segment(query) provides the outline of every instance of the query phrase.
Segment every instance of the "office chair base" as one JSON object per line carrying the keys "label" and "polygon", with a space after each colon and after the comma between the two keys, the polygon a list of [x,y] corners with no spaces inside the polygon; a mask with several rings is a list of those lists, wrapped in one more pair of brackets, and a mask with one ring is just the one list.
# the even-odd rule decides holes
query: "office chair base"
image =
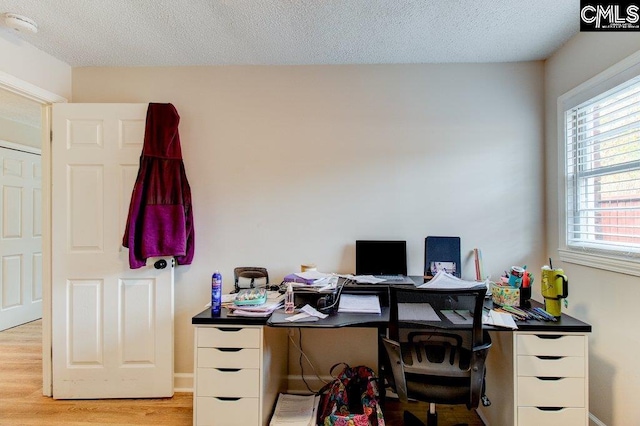
{"label": "office chair base", "polygon": [[437,426],[438,422],[438,417],[437,412],[428,412],[427,415],[427,426]]}
{"label": "office chair base", "polygon": [[[403,426],[425,426],[425,423],[412,413],[408,411],[404,411],[403,422]],[[437,412],[433,413],[427,412],[427,421],[426,426],[437,426],[438,421],[437,418]],[[457,424],[452,426],[469,426],[465,423]]]}
{"label": "office chair base", "polygon": [[408,411],[404,411],[403,421],[403,425],[406,426],[425,426],[425,423],[419,419],[419,418],[410,412]]}

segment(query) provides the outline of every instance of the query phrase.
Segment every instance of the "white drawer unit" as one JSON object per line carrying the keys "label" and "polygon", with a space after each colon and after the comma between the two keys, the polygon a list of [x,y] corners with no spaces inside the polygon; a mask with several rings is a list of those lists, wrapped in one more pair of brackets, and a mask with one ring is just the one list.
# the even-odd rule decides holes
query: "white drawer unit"
{"label": "white drawer unit", "polygon": [[479,407],[478,412],[485,422],[493,426],[518,426],[541,425],[588,426],[588,332],[557,332],[521,331],[508,333],[501,331],[491,332],[493,344],[487,359],[486,393],[493,405],[487,407]]}
{"label": "white drawer unit", "polygon": [[222,325],[195,325],[194,368],[194,408],[193,423],[197,426],[262,426],[267,425],[279,392],[286,390],[288,344],[285,329],[276,329],[258,325],[237,325],[226,323]]}
{"label": "white drawer unit", "polygon": [[514,334],[515,376],[515,385],[514,392],[517,424],[535,424],[588,425],[588,337],[583,334],[519,332]]}
{"label": "white drawer unit", "polygon": [[541,426],[539,425],[552,426],[579,425],[585,424],[585,416],[584,409],[576,408],[549,409],[533,407],[518,407],[518,426]]}
{"label": "white drawer unit", "polygon": [[198,397],[197,402],[194,406],[194,418],[200,419],[198,424],[205,426],[215,426],[219,425],[230,426],[238,426],[255,425],[259,424],[259,398],[237,398],[227,399]]}

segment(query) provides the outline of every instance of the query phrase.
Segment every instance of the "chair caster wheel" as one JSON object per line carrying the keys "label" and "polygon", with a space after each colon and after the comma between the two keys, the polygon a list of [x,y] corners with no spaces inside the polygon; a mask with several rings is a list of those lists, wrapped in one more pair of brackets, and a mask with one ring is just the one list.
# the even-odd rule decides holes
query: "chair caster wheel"
{"label": "chair caster wheel", "polygon": [[481,398],[482,405],[486,407],[491,405],[491,401],[489,399],[486,395],[483,395]]}

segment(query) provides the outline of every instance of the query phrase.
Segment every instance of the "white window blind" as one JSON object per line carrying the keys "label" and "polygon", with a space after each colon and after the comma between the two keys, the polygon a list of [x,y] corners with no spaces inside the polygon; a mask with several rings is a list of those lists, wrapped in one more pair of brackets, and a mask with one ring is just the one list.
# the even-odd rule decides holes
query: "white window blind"
{"label": "white window blind", "polygon": [[565,111],[566,137],[566,238],[567,248],[596,253],[607,253],[629,257],[640,257],[640,77],[636,77],[604,93]]}

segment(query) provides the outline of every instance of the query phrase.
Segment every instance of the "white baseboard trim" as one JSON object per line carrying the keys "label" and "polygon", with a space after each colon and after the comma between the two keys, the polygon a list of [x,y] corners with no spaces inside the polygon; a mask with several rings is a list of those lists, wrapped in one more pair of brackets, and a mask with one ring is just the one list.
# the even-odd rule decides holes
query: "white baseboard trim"
{"label": "white baseboard trim", "polygon": [[589,413],[589,417],[590,425],[602,426],[606,426],[606,424],[604,423],[591,413]]}
{"label": "white baseboard trim", "polygon": [[193,389],[194,377],[193,373],[174,373],[174,392],[186,392],[193,393]]}
{"label": "white baseboard trim", "polygon": [[489,425],[489,423],[485,416],[483,414],[479,406],[477,409],[475,409],[476,414],[480,417],[481,420],[484,425]]}
{"label": "white baseboard trim", "polygon": [[288,387],[288,393],[309,393],[307,385],[315,392],[319,391],[325,384],[325,382],[331,382],[334,378],[328,375],[319,376],[322,380],[321,381],[318,377],[305,374],[304,382],[301,375],[287,375]]}

